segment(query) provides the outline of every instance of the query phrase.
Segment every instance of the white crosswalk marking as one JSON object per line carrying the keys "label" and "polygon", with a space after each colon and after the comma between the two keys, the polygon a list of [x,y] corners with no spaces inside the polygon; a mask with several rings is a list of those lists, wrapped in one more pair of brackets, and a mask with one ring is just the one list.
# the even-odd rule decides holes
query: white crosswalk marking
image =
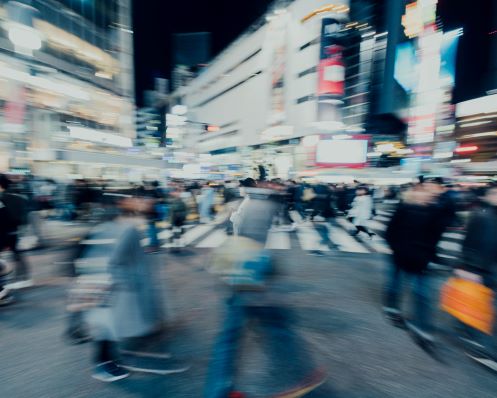
{"label": "white crosswalk marking", "polygon": [[330,230],[330,240],[339,246],[340,251],[348,252],[363,253],[369,253],[370,251],[357,241],[345,231],[341,228],[336,227],[331,225]]}
{"label": "white crosswalk marking", "polygon": [[203,224],[197,226],[186,232],[183,236],[183,241],[185,245],[191,244],[193,242],[206,234],[214,229],[217,226],[214,224]]}
{"label": "white crosswalk marking", "polygon": [[439,242],[438,247],[439,248],[449,251],[451,251],[458,252],[462,250],[462,245],[456,242],[452,242],[443,240]]}
{"label": "white crosswalk marking", "polygon": [[[384,240],[384,239],[376,235],[373,239],[367,241],[368,246],[372,247],[375,251],[381,253],[390,254],[391,250],[390,249]],[[354,226],[346,220],[342,218],[337,218],[336,220],[338,224],[340,224],[344,230],[353,230]],[[378,222],[374,223],[371,219],[367,226],[374,230],[381,230],[385,226]]]}
{"label": "white crosswalk marking", "polygon": [[297,235],[299,239],[300,244],[303,250],[310,251],[314,250],[329,251],[329,247],[325,246],[320,243],[322,239],[321,238],[318,232],[314,229],[313,225],[309,223],[305,225],[299,226],[297,229]]}
{"label": "white crosswalk marking", "polygon": [[375,220],[383,222],[388,222],[390,221],[390,217],[379,215],[373,218],[375,219]]}
{"label": "white crosswalk marking", "polygon": [[374,220],[369,220],[368,223],[368,227],[374,230],[379,231],[384,231],[387,229],[387,225],[378,221]]}
{"label": "white crosswalk marking", "polygon": [[465,236],[463,233],[446,232],[443,234],[443,238],[449,238],[459,240],[464,240]]}
{"label": "white crosswalk marking", "polygon": [[291,243],[290,236],[289,232],[280,231],[276,231],[270,230],[268,236],[266,243],[266,249],[270,249],[283,250],[291,248]]}
{"label": "white crosswalk marking", "polygon": [[217,229],[211,233],[196,246],[196,247],[201,248],[213,248],[218,247],[224,243],[227,238],[227,235],[225,231],[220,229]]}

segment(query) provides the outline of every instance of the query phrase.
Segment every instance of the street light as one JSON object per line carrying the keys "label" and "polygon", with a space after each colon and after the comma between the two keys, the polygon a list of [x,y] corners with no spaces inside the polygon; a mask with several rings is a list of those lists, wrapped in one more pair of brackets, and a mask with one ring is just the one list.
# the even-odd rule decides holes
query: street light
{"label": "street light", "polygon": [[36,8],[18,1],[9,1],[6,7],[9,20],[6,25],[9,39],[13,44],[16,52],[26,55],[32,55],[33,51],[39,50],[42,46],[42,38],[40,33],[33,27],[33,20],[34,14],[38,12]]}

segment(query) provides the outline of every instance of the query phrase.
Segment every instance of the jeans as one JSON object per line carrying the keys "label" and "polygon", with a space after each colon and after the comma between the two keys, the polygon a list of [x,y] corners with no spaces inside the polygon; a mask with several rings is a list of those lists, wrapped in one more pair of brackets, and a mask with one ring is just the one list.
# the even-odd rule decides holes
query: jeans
{"label": "jeans", "polygon": [[403,290],[403,279],[409,279],[412,287],[413,301],[412,324],[424,332],[431,333],[433,329],[431,322],[431,309],[430,286],[430,281],[428,276],[424,274],[413,274],[405,272],[395,265],[392,265],[387,276],[387,283],[385,295],[385,306],[387,311],[400,313],[401,303],[401,297]]}
{"label": "jeans", "polygon": [[303,377],[306,366],[308,370],[312,363],[310,357],[298,335],[290,329],[291,312],[287,309],[274,306],[256,306],[252,304],[252,300],[246,301],[244,294],[235,293],[226,301],[226,309],[225,318],[222,329],[216,340],[209,366],[206,385],[203,398],[227,398],[230,391],[232,391],[236,372],[236,363],[239,343],[248,320],[257,320],[264,336],[265,350],[272,360],[273,367],[278,376],[289,373],[294,376],[285,380],[296,380],[295,377]]}
{"label": "jeans", "polygon": [[148,223],[148,234],[150,241],[149,245],[152,247],[156,247],[160,245],[159,244],[157,229],[155,220],[149,220]]}
{"label": "jeans", "polygon": [[12,252],[15,263],[16,261],[15,276],[16,281],[28,280],[30,276],[30,271],[29,266],[23,255],[21,253],[18,248],[18,242],[19,240],[17,232],[8,235],[7,238],[6,245]]}
{"label": "jeans", "polygon": [[334,248],[335,247],[334,243],[330,240],[329,235],[329,231],[327,225],[323,224],[315,224],[315,228],[320,236],[321,240],[320,244],[326,246],[330,248]]}

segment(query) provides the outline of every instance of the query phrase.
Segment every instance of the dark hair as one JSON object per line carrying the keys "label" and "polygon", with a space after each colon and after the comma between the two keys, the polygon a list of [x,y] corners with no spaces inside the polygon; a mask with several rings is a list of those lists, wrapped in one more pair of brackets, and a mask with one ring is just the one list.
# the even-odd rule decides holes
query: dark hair
{"label": "dark hair", "polygon": [[240,185],[243,187],[255,187],[256,185],[256,183],[254,179],[252,178],[247,178],[245,179],[240,181]]}
{"label": "dark hair", "polygon": [[6,190],[10,187],[11,183],[11,180],[4,174],[0,174],[0,187],[5,190]]}

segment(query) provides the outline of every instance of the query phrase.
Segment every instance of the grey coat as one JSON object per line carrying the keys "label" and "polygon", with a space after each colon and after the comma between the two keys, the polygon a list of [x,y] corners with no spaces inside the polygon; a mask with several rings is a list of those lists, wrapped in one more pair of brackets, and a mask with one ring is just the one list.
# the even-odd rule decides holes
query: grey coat
{"label": "grey coat", "polygon": [[162,311],[159,290],[155,283],[157,279],[140,244],[141,236],[133,223],[123,220],[104,223],[97,227],[90,236],[88,247],[83,254],[84,261],[78,263],[83,264],[83,273],[89,273],[103,272],[110,275],[113,283],[113,292],[110,306],[91,309],[85,313],[85,319],[95,340],[118,340],[126,338],[143,336],[153,331],[162,321]]}

